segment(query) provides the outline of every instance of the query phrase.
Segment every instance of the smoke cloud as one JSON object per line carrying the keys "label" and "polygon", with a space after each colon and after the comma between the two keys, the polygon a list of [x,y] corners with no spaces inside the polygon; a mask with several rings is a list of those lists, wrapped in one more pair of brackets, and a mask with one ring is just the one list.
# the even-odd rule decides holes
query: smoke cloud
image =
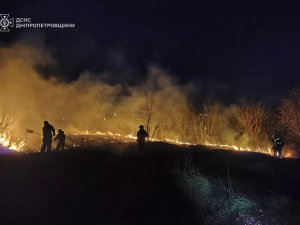
{"label": "smoke cloud", "polygon": [[[122,83],[112,84],[105,83],[101,78],[101,74],[96,74],[86,71],[80,75],[78,79],[69,83],[63,82],[54,75],[46,79],[37,68],[41,66],[53,65],[57,64],[43,40],[43,39],[37,36],[31,36],[22,39],[8,47],[1,47],[0,52],[0,104],[1,108],[7,108],[14,112],[14,124],[13,129],[15,133],[23,136],[27,127],[41,134],[43,124],[43,120],[47,120],[57,129],[61,128],[68,133],[87,130],[94,131],[98,130],[103,131],[109,131],[121,133],[135,133],[141,122],[136,114],[139,107],[145,99],[145,95],[151,93],[154,97],[162,102],[165,107],[169,109],[170,116],[175,115],[181,108],[186,106],[187,102],[186,96],[176,84],[176,80],[170,75],[163,70],[156,67],[149,68],[147,80],[138,86],[124,86]],[[106,72],[105,76],[114,76],[113,72]]]}
{"label": "smoke cloud", "polygon": [[[128,77],[126,60],[117,54],[117,64],[126,65],[123,75],[122,70],[112,71],[108,70],[102,73],[96,73],[89,71],[85,71],[79,75],[77,79],[67,83],[60,75],[48,73],[46,77],[42,70],[61,64],[52,56],[52,49],[46,45],[42,36],[27,36],[9,46],[0,47],[0,110],[9,109],[14,113],[14,123],[11,129],[17,138],[26,138],[26,128],[42,134],[43,121],[47,120],[54,126],[56,130],[61,129],[68,135],[76,133],[100,131],[135,135],[140,124],[145,122],[139,113],[149,96],[155,100],[156,112],[153,112],[152,118],[151,137],[158,137],[205,144],[204,136],[207,124],[212,129],[211,133],[217,137],[209,137],[208,141],[248,147],[249,137],[237,130],[234,125],[235,121],[233,110],[236,106],[231,105],[224,108],[221,104],[222,114],[217,124],[212,125],[213,121],[208,121],[213,115],[200,114],[205,112],[193,110],[192,114],[188,111],[199,103],[193,105],[196,99],[202,99],[207,97],[213,102],[216,90],[212,86],[203,88],[213,90],[205,96],[197,95],[203,89],[193,82],[179,85],[178,79],[157,66],[149,66],[146,80],[132,83],[125,81]],[[218,94],[224,96],[222,92],[231,92],[221,85],[222,91]],[[112,61],[116,54],[112,52],[110,56]],[[27,143],[32,141],[26,139]]]}

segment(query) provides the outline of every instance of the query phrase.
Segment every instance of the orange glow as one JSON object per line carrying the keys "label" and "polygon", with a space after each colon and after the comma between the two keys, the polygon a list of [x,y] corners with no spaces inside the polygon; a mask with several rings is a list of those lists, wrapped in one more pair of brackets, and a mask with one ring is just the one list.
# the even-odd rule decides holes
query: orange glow
{"label": "orange glow", "polygon": [[[247,146],[238,146],[226,144],[220,144],[205,142],[204,145],[219,148],[236,150],[237,151],[246,151],[257,152],[270,155],[273,155],[273,152],[271,148],[263,149],[251,149]],[[93,135],[112,136],[113,138],[118,137],[122,137],[126,139],[130,139],[135,140],[138,138],[132,134],[127,135],[123,135],[120,133],[107,132],[103,132],[97,131],[97,132],[89,134],[89,135]],[[177,140],[170,139],[166,138],[164,138],[160,140],[158,139],[148,138],[148,141],[155,142],[160,142],[162,141],[168,143],[179,145],[189,145],[187,146],[193,145],[197,145],[187,142],[182,142],[177,139]],[[292,150],[283,150],[283,156],[286,158],[296,158],[296,155],[292,153]],[[84,135],[87,133],[85,132],[79,132],[74,134],[75,135]],[[129,142],[129,140],[125,140],[124,142]]]}
{"label": "orange glow", "polygon": [[13,142],[10,140],[10,136],[8,134],[4,133],[0,134],[0,145],[1,145],[6,148],[11,150],[20,151],[25,144],[25,142],[23,141],[18,142],[20,143]]}

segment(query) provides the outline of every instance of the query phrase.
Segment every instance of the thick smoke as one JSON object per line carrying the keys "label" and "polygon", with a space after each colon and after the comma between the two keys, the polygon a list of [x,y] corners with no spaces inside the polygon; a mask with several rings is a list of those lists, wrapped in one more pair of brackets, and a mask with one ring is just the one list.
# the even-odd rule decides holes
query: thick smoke
{"label": "thick smoke", "polygon": [[[136,132],[141,122],[137,115],[138,108],[145,100],[145,95],[151,95],[163,102],[164,107],[169,108],[169,116],[176,115],[180,109],[186,107],[186,96],[176,84],[172,77],[162,70],[155,67],[149,69],[147,80],[139,86],[126,87],[126,94],[124,94],[124,88],[123,84],[117,84],[113,85],[103,82],[100,78],[99,74],[94,74],[88,71],[81,74],[78,80],[68,83],[63,82],[53,76],[46,80],[39,72],[38,66],[54,65],[57,63],[52,56],[41,38],[37,37],[27,37],[7,47],[0,48],[0,104],[1,108],[7,108],[14,112],[14,124],[13,129],[15,133],[22,136],[27,128],[31,129],[40,133],[44,120],[48,120],[56,129],[60,128],[70,133],[87,130],[92,131],[109,131],[128,134]],[[109,76],[114,76],[113,72]]]}
{"label": "thick smoke", "polygon": [[[43,121],[48,120],[55,128],[64,130],[67,135],[85,132],[93,133],[97,131],[127,134],[135,134],[140,124],[144,122],[140,114],[141,108],[150,99],[154,99],[155,103],[153,107],[152,118],[151,137],[174,139],[200,144],[206,143],[203,135],[208,124],[212,130],[213,136],[207,141],[231,144],[246,147],[250,138],[235,129],[233,110],[236,106],[232,105],[226,108],[221,107],[222,114],[218,123],[213,125],[206,119],[215,117],[210,115],[200,124],[202,112],[195,110],[198,106],[193,103],[197,88],[195,82],[184,85],[178,85],[176,77],[155,66],[149,67],[146,80],[134,85],[130,85],[123,80],[127,77],[126,68],[122,79],[118,78],[115,82],[110,82],[117,76],[122,76],[122,70],[114,71],[105,71],[103,75],[87,71],[80,74],[78,79],[71,82],[65,82],[59,75],[47,73],[47,77],[42,73],[41,68],[52,67],[59,64],[52,55],[50,49],[39,36],[29,36],[7,47],[0,48],[0,110],[9,109],[14,113],[14,124],[10,129],[17,138],[28,138],[25,142],[31,142],[26,134],[26,129],[33,130],[38,133],[42,133]],[[193,108],[192,114],[188,114],[189,108]],[[36,140],[41,138],[36,134]],[[196,95],[200,100],[202,96]],[[148,110],[144,108],[144,112]]]}

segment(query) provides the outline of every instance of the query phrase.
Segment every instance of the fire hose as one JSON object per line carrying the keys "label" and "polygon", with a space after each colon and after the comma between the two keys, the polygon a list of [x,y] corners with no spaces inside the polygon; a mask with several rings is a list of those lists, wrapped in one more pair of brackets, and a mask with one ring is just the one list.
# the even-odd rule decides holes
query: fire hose
{"label": "fire hose", "polygon": [[[26,133],[31,133],[36,134],[40,136],[44,136],[39,133],[35,132],[35,131],[30,129],[26,129]],[[54,134],[52,137],[55,136]],[[56,141],[58,140],[53,140]]]}

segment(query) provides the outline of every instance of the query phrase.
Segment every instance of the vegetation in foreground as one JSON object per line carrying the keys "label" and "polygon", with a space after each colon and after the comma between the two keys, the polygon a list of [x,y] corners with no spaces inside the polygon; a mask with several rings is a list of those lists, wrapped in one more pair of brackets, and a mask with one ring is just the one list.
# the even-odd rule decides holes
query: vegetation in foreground
{"label": "vegetation in foreground", "polygon": [[174,161],[177,167],[175,171],[182,183],[183,188],[189,195],[191,200],[195,202],[196,208],[196,212],[199,224],[238,224],[257,225],[270,224],[274,225],[285,224],[299,224],[300,217],[294,213],[300,210],[300,203],[291,198],[277,193],[276,190],[271,191],[272,195],[256,196],[256,193],[246,194],[235,192],[232,185],[233,181],[230,176],[230,169],[228,163],[227,174],[227,178],[218,176],[218,178],[201,175],[197,167],[193,165],[193,161],[190,154],[184,154],[184,157],[180,159],[178,158]]}

